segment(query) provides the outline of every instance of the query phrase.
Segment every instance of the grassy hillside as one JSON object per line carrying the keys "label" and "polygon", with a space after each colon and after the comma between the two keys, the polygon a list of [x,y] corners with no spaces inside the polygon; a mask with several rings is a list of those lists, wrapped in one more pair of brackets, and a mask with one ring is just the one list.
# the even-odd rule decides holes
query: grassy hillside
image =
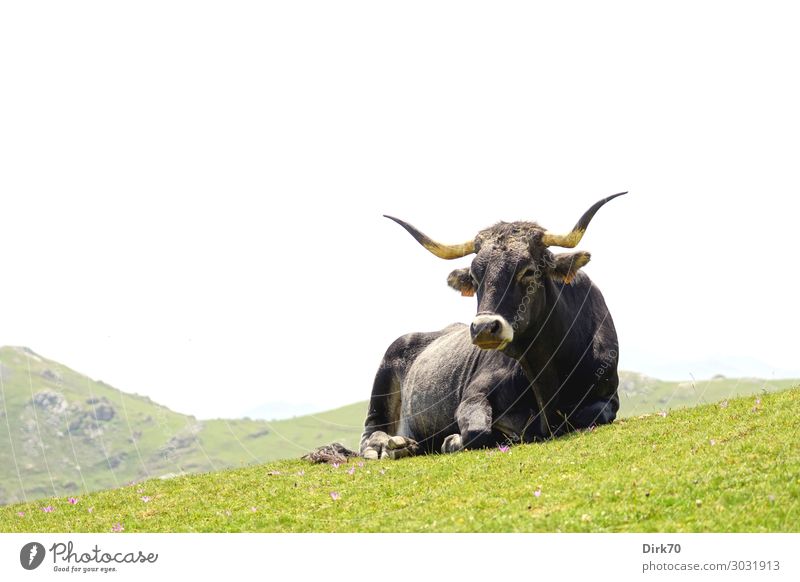
{"label": "grassy hillside", "polygon": [[160,476],[216,470],[300,455],[321,443],[338,440],[356,446],[366,411],[362,403],[321,414],[278,422],[247,420],[201,420],[175,412],[144,397],[123,392],[102,382],[96,381],[24,348],[4,347],[0,349],[0,504],[53,495],[65,496],[125,485],[130,482]]}
{"label": "grassy hillside", "polygon": [[[321,444],[339,441],[351,447],[357,446],[367,407],[366,401],[319,414],[272,422],[245,419],[231,420],[201,420],[175,412],[142,396],[131,394],[90,378],[24,348],[0,347],[0,505],[50,496],[78,495],[150,478],[213,471],[299,456]],[[719,379],[694,383],[663,382],[640,374],[622,372],[620,390],[622,417],[723,400],[737,395],[756,394],[782,389],[797,383],[792,380]]]}
{"label": "grassy hillside", "polygon": [[641,374],[630,372],[620,372],[620,417],[628,417],[649,413],[718,402],[739,396],[753,395],[784,390],[800,384],[800,379],[787,379],[767,380],[752,378],[727,378],[720,376],[713,379],[687,382],[661,381]]}
{"label": "grassy hillside", "polygon": [[351,462],[338,468],[293,460],[211,474],[152,481],[81,497],[73,504],[63,497],[37,503],[0,508],[0,531],[145,532],[268,531],[272,532],[393,531],[508,531],[629,532],[652,531],[687,532],[800,532],[800,387],[786,391],[627,420],[550,442],[513,447],[507,452],[496,449],[391,461]]}

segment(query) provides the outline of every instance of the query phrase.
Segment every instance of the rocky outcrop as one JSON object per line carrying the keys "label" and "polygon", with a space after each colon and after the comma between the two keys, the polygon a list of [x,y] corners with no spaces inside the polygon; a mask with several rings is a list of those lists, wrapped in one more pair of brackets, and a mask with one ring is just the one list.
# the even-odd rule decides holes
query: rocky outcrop
{"label": "rocky outcrop", "polygon": [[200,422],[190,426],[182,432],[174,436],[163,446],[158,450],[157,454],[160,458],[167,459],[174,457],[180,451],[186,450],[199,444],[199,434],[203,428]]}
{"label": "rocky outcrop", "polygon": [[68,404],[66,400],[62,394],[48,390],[42,390],[42,391],[35,393],[32,399],[32,403],[36,406],[37,412],[42,411],[47,414],[56,415],[61,414],[67,410]]}
{"label": "rocky outcrop", "polygon": [[54,382],[59,382],[59,383],[63,381],[63,377],[57,372],[50,369],[44,369],[40,374],[44,379]]}
{"label": "rocky outcrop", "polygon": [[194,443],[198,441],[197,435],[193,434],[184,434],[180,435],[177,435],[171,438],[165,447],[166,449],[171,450],[183,449],[191,447]]}
{"label": "rocky outcrop", "polygon": [[97,405],[93,408],[92,414],[95,420],[103,422],[107,422],[113,419],[115,415],[115,410],[110,403],[105,402]]}
{"label": "rocky outcrop", "polygon": [[114,455],[109,456],[107,459],[108,465],[113,469],[117,468],[128,458],[128,454],[126,451],[122,451]]}
{"label": "rocky outcrop", "polygon": [[93,439],[102,435],[105,429],[105,424],[112,420],[116,415],[116,411],[110,402],[105,398],[90,398],[85,401],[89,408],[77,408],[71,411],[68,427],[69,434],[83,436],[89,439]]}

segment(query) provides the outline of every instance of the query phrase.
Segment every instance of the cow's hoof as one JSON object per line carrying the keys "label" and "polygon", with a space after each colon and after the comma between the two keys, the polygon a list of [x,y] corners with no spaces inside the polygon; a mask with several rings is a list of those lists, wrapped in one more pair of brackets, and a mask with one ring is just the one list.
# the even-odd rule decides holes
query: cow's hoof
{"label": "cow's hoof", "polygon": [[377,431],[372,434],[362,448],[361,453],[362,457],[369,460],[374,460],[388,458],[389,454],[387,447],[389,440],[389,435],[382,431]]}
{"label": "cow's hoof", "polygon": [[394,436],[389,438],[387,445],[388,455],[390,458],[395,460],[416,455],[419,450],[419,446],[417,442],[409,438],[401,436]]}
{"label": "cow's hoof", "polygon": [[453,434],[446,437],[441,448],[441,453],[451,453],[459,451],[463,449],[463,444],[462,439],[460,434]]}

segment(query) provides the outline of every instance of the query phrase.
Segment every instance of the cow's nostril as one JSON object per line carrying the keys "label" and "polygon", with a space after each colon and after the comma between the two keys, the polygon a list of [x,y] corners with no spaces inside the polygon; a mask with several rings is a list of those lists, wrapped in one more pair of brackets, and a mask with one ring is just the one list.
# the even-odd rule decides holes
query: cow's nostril
{"label": "cow's nostril", "polygon": [[478,347],[484,349],[502,349],[513,339],[513,333],[510,326],[502,316],[489,314],[478,314],[470,325],[470,330],[473,344]]}
{"label": "cow's nostril", "polygon": [[481,320],[474,322],[470,325],[470,332],[473,337],[490,335],[489,336],[498,336],[502,330],[502,324],[499,319],[492,319],[490,320]]}

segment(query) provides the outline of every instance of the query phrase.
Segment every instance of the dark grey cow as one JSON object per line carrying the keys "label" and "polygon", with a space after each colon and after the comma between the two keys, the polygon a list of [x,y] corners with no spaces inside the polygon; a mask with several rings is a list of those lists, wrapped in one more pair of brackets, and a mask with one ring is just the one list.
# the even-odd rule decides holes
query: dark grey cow
{"label": "dark grey cow", "polygon": [[466,296],[477,295],[478,311],[471,325],[455,324],[436,332],[406,334],[394,342],[388,349],[376,375],[359,452],[366,458],[399,458],[425,452],[447,452],[495,445],[500,442],[530,442],[563,434],[568,431],[613,422],[619,407],[617,366],[618,346],[616,330],[601,293],[581,269],[591,258],[586,251],[552,254],[550,247],[575,248],[598,209],[620,193],[597,202],[581,218],[569,234],[557,235],[532,222],[499,223],[482,231],[472,240],[456,246],[437,243],[406,222],[388,216],[407,230],[425,248],[443,260],[476,254],[469,268],[456,269],[448,276],[448,284]]}

